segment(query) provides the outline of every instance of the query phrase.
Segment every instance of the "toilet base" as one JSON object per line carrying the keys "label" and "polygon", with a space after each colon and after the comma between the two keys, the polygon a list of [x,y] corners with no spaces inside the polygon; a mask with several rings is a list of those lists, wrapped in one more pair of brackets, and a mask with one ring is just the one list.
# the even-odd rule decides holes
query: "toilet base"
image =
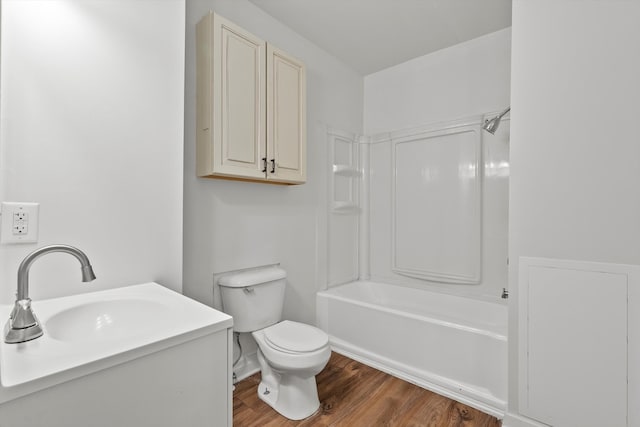
{"label": "toilet base", "polygon": [[260,350],[258,350],[258,359],[261,365],[262,379],[258,387],[258,397],[286,418],[293,420],[300,420],[308,417],[314,414],[318,409],[320,405],[317,390],[317,386],[315,376],[304,378],[294,374],[284,374],[274,371],[266,362]]}

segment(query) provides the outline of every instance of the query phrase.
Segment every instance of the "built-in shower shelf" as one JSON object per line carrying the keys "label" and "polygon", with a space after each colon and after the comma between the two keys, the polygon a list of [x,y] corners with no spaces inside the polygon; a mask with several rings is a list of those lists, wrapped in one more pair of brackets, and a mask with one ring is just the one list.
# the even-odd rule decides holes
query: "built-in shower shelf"
{"label": "built-in shower shelf", "polygon": [[338,214],[359,214],[360,210],[359,206],[355,203],[351,202],[334,201],[332,204],[332,212]]}
{"label": "built-in shower shelf", "polygon": [[348,165],[343,165],[333,164],[333,173],[336,175],[350,177],[362,177],[362,172],[358,169],[352,166]]}

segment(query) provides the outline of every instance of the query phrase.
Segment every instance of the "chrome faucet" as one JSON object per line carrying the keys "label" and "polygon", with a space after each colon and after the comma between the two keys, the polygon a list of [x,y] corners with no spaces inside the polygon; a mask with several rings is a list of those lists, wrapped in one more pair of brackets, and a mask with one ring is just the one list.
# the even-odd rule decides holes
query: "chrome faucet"
{"label": "chrome faucet", "polygon": [[82,282],[89,282],[96,278],[87,256],[80,250],[74,247],[66,245],[50,245],[38,249],[27,255],[20,265],[18,270],[17,287],[17,297],[14,306],[4,330],[5,342],[10,344],[23,342],[35,339],[43,335],[43,330],[39,322],[31,308],[31,300],[28,295],[29,285],[29,270],[34,261],[43,255],[54,252],[61,252],[70,254],[77,258],[81,265],[82,277]]}

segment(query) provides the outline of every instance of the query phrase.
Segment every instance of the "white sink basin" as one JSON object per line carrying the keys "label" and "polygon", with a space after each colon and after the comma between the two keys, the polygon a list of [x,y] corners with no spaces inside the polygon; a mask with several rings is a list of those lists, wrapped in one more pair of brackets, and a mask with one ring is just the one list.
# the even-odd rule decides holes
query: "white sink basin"
{"label": "white sink basin", "polygon": [[72,342],[77,341],[93,342],[101,340],[108,340],[119,339],[125,336],[144,334],[155,327],[154,321],[167,312],[167,307],[159,302],[141,299],[115,299],[115,300],[86,303],[62,311],[51,316],[44,325],[45,332],[53,339]]}
{"label": "white sink basin", "polygon": [[[233,323],[231,317],[155,283],[137,285],[46,300],[33,300],[32,307],[44,329],[44,335],[34,340],[17,344],[7,344],[0,337],[0,403],[57,384],[114,366],[231,327]],[[0,306],[0,329],[9,317],[12,305]]]}

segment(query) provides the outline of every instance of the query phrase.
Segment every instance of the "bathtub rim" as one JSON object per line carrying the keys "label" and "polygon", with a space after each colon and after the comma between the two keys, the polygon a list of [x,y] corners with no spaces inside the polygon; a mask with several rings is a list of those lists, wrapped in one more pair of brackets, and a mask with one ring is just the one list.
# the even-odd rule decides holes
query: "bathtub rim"
{"label": "bathtub rim", "polygon": [[[334,288],[359,284],[370,283],[381,286],[402,286],[382,282],[378,282],[371,280],[351,281],[350,282],[323,290],[316,293],[316,318],[319,314],[319,305],[317,301],[319,297],[335,299],[344,302],[353,303],[371,309],[380,309],[393,314],[417,320],[426,321],[445,327],[449,327],[463,331],[481,335],[501,341],[508,341],[507,318],[508,313],[507,306],[493,302],[482,300],[477,300],[485,304],[492,304],[504,310],[505,324],[503,325],[504,331],[488,330],[466,324],[462,322],[458,323],[452,320],[446,320],[427,315],[404,311],[396,308],[370,302],[358,300],[350,297],[330,292]],[[449,298],[461,298],[474,300],[470,298],[449,294],[442,294]],[[416,288],[410,288],[417,292],[438,293],[430,290],[423,290]]]}
{"label": "bathtub rim", "polygon": [[424,321],[438,325],[488,337],[497,340],[507,342],[507,335],[474,327],[436,318],[403,311],[393,308],[386,307],[376,304],[354,300],[355,299],[335,295],[331,295],[331,298],[344,302],[352,303],[371,309],[382,309],[386,312],[400,316],[410,318],[414,320]]}
{"label": "bathtub rim", "polygon": [[[433,281],[421,281],[424,283],[417,283],[414,281],[403,281],[396,278],[388,277],[370,277],[366,278],[357,278],[346,281],[328,283],[321,289],[315,293],[328,292],[336,288],[353,284],[364,283],[370,283],[428,292],[444,296],[459,298],[466,300],[481,301],[485,303],[489,303],[508,307],[509,300],[502,297],[502,288],[508,291],[508,284],[502,285],[500,296],[496,296],[492,294],[478,294],[469,292],[461,291],[461,285],[465,284],[437,282]],[[474,286],[472,285],[466,284],[468,286]]]}

